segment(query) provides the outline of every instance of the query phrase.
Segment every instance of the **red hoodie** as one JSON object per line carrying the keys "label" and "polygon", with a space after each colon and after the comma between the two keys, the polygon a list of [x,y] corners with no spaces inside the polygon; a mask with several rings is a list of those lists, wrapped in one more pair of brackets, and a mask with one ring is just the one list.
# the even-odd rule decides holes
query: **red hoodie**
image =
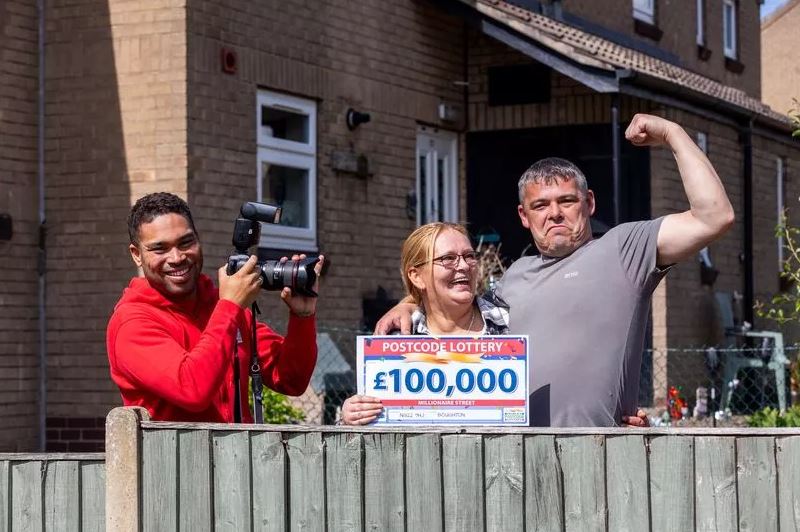
{"label": "red hoodie", "polygon": [[[230,301],[219,299],[217,289],[208,276],[202,274],[198,281],[196,301],[180,303],[171,301],[155,289],[143,278],[133,278],[115,308],[107,328],[107,346],[112,379],[119,386],[124,404],[146,407],[154,421],[234,422],[233,367],[234,352],[238,358],[243,422],[253,422],[248,407],[248,385],[252,314]],[[261,322],[257,326],[257,341],[261,371],[265,384],[273,390],[290,395],[302,395],[310,380],[317,358],[315,318],[290,316],[286,338],[282,337]]]}

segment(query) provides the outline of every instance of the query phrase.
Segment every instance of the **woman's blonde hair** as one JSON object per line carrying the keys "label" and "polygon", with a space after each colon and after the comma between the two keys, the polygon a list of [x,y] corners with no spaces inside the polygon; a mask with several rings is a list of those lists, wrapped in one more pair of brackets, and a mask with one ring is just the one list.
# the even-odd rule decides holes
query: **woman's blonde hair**
{"label": "woman's blonde hair", "polygon": [[413,298],[415,304],[420,305],[422,301],[422,293],[410,280],[409,273],[411,269],[431,262],[434,257],[434,248],[436,239],[444,230],[452,230],[464,235],[469,241],[469,234],[463,225],[445,222],[433,222],[421,226],[411,233],[403,243],[401,255],[401,275],[407,294]]}

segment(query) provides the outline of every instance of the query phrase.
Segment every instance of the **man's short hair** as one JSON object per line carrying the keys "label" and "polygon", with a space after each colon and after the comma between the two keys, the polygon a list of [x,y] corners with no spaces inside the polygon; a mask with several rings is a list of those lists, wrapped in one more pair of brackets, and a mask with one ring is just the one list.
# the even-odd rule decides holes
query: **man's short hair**
{"label": "man's short hair", "polygon": [[152,222],[155,218],[162,215],[174,213],[182,216],[186,219],[194,232],[197,233],[188,204],[182,199],[174,194],[162,192],[148,194],[136,201],[131,210],[127,220],[130,242],[135,245],[139,245],[138,231],[141,225]]}
{"label": "man's short hair", "polygon": [[577,166],[569,161],[555,157],[551,157],[537,161],[526,170],[520,178],[518,183],[519,201],[523,204],[526,187],[531,183],[550,185],[560,180],[575,180],[581,194],[585,196],[588,190],[588,184],[585,176]]}

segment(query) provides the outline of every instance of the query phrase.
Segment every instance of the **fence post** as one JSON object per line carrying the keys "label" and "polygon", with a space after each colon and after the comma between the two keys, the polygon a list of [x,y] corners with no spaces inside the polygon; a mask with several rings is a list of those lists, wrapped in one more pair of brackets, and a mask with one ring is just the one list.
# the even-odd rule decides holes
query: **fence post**
{"label": "fence post", "polygon": [[114,409],[106,416],[106,530],[110,532],[137,532],[140,528],[140,520],[141,436],[140,422],[150,420],[147,410],[140,407],[119,407]]}

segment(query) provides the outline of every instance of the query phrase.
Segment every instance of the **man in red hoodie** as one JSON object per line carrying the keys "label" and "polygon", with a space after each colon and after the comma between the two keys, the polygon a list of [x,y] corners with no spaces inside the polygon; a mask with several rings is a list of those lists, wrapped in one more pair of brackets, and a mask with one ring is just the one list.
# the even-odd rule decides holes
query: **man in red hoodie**
{"label": "man in red hoodie", "polygon": [[[133,207],[128,220],[131,257],[144,276],[132,279],[115,308],[107,329],[107,346],[112,379],[119,386],[124,404],[145,407],[153,420],[209,422],[253,421],[247,405],[253,315],[248,308],[260,292],[261,280],[254,255],[235,275],[227,275],[225,265],[218,270],[219,289],[202,273],[203,259],[202,250],[188,205],[174,194],[154,193],[139,199]],[[267,386],[281,393],[298,396],[305,391],[315,366],[317,353],[315,320],[316,298],[294,295],[287,286],[280,294],[290,313],[286,338],[282,337],[262,323],[257,323],[257,343],[262,377]],[[239,389],[234,392],[234,364],[238,367]],[[317,272],[319,276],[324,257],[320,256]]]}

